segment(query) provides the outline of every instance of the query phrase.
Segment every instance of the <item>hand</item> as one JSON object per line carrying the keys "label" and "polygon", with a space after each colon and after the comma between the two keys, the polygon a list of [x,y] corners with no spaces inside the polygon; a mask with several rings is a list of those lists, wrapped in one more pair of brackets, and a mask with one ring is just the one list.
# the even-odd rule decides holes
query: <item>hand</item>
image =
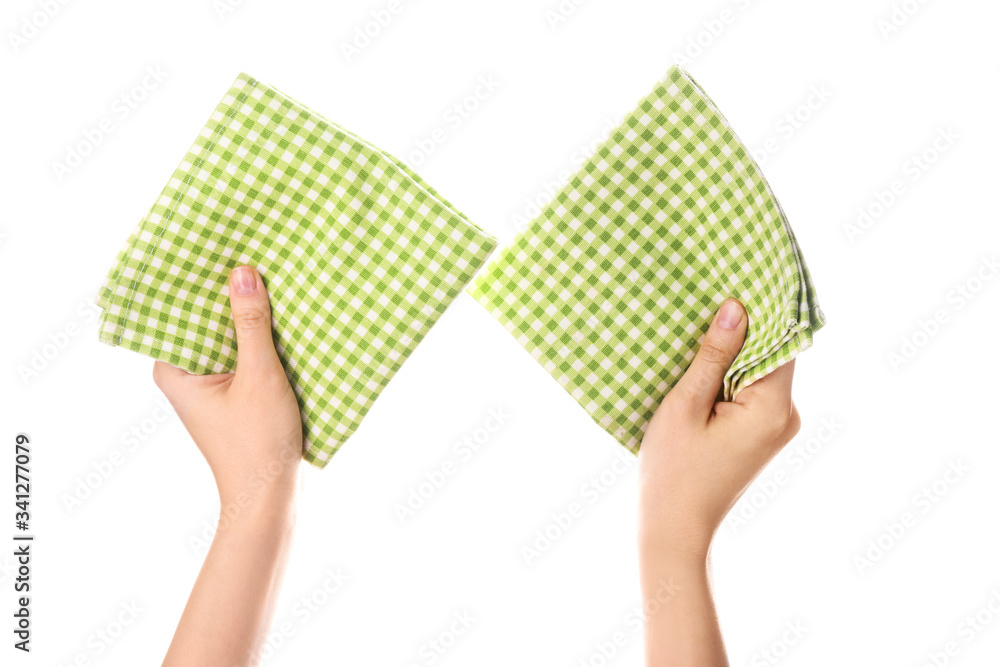
{"label": "hand", "polygon": [[692,364],[658,408],[648,426],[640,448],[640,540],[643,548],[664,552],[684,552],[699,557],[707,557],[713,535],[724,518],[759,472],[800,429],[800,419],[791,397],[793,361],[743,389],[733,402],[718,401],[725,374],[742,348],[747,328],[747,316],[740,302],[728,298],[717,313]]}
{"label": "hand", "polygon": [[162,665],[169,666],[259,665],[287,561],[295,519],[295,491],[303,440],[303,429],[298,404],[273,345],[269,300],[261,278],[253,267],[236,267],[229,279],[231,313],[238,344],[238,363],[235,373],[197,376],[157,361],[153,377],[172,405],[209,464],[220,492],[221,512],[218,528]]}
{"label": "hand", "polygon": [[747,387],[731,402],[718,401],[725,375],[742,348],[747,328],[747,316],[740,302],[728,298],[715,317],[692,364],[659,406],[648,426],[639,453],[640,497],[639,538],[640,582],[645,615],[646,664],[650,667],[724,667],[729,665],[708,578],[711,541],[722,520],[760,471],[797,432],[801,421],[791,399],[793,361]]}
{"label": "hand", "polygon": [[257,271],[247,265],[233,269],[229,281],[231,312],[238,345],[238,363],[235,373],[212,375],[194,375],[159,361],[154,365],[154,380],[170,402],[211,468],[217,484],[224,513],[233,506],[243,508],[266,496],[269,501],[290,495],[294,490],[303,443],[303,429],[298,403],[275,350],[272,336],[270,307],[266,290]]}

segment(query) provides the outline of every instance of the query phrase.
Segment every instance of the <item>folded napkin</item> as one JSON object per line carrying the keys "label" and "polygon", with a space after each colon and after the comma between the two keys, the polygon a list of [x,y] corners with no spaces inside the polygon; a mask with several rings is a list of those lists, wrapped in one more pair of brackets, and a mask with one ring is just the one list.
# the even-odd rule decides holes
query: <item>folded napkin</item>
{"label": "folded napkin", "polygon": [[99,340],[122,346],[198,374],[228,372],[236,366],[237,350],[229,314],[227,280],[233,267],[246,263],[259,269],[271,298],[275,343],[303,412],[306,460],[321,468],[356,428],[384,387],[497,244],[398,160],[255,79],[241,73],[218,106],[144,220],[121,251],[96,301],[103,312]]}
{"label": "folded napkin", "polygon": [[605,430],[634,453],[655,409],[690,363],[718,307],[728,295],[742,300],[749,314],[749,329],[743,350],[725,378],[724,395],[729,401],[743,388],[787,362],[808,347],[824,321],[810,277],[784,214],[754,160],[711,100],[686,71],[674,66],[524,231],[494,257],[468,289]]}

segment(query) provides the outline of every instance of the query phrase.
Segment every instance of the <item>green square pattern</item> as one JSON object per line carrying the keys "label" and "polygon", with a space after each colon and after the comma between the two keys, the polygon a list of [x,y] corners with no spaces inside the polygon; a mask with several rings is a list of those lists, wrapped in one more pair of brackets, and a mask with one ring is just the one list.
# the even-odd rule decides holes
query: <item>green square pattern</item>
{"label": "green square pattern", "polygon": [[238,353],[228,308],[228,275],[236,265],[257,266],[270,293],[275,344],[302,410],[306,460],[321,469],[358,426],[380,392],[497,245],[495,239],[476,227],[403,163],[261,82],[241,73],[218,106],[151,209],[123,248],[96,300],[102,311],[100,341],[136,351],[197,374],[233,371]]}
{"label": "green square pattern", "polygon": [[748,309],[750,324],[745,345],[724,380],[725,400],[807,349],[824,319],[807,269],[785,215],[754,160],[709,97],[687,72],[675,66],[586,162],[537,217],[489,262],[468,288],[471,293],[610,435],[637,454],[646,425],[660,402],[689,365],[718,307],[728,295],[740,299]]}

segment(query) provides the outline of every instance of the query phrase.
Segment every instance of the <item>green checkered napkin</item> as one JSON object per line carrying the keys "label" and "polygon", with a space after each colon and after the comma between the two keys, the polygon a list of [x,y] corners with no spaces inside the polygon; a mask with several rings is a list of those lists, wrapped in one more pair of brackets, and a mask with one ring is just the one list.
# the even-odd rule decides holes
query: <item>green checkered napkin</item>
{"label": "green checkered napkin", "polygon": [[234,369],[238,352],[229,315],[227,279],[232,268],[245,263],[258,268],[270,293],[276,346],[302,408],[306,460],[321,468],[358,426],[375,399],[442,313],[486,260],[497,242],[469,221],[401,162],[268,86],[242,73],[220,103],[152,208],[119,255],[96,301],[103,310],[99,339],[108,344],[122,346],[195,373],[221,373]]}
{"label": "green checkered napkin", "polygon": [[824,321],[810,277],[784,214],[755,162],[709,97],[685,71],[674,66],[532,223],[486,266],[468,289],[605,430],[632,451],[637,453],[647,422],[667,392],[687,368],[717,308],[728,295],[738,297],[747,307],[751,323],[743,350],[726,376],[724,394],[727,399],[805,350]]}

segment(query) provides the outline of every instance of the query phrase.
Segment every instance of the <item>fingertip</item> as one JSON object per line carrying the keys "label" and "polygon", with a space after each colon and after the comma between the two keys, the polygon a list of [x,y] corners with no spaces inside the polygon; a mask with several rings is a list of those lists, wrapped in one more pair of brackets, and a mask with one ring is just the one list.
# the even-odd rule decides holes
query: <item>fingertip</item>
{"label": "fingertip", "polygon": [[690,365],[671,392],[677,394],[677,399],[692,412],[707,417],[718,400],[727,373],[739,355],[744,344],[748,325],[748,315],[742,303],[734,297],[728,297],[719,306],[706,333],[700,341],[698,349]]}
{"label": "fingertip", "polygon": [[720,305],[715,314],[703,340],[702,345],[714,346],[725,352],[725,356],[731,356],[733,360],[738,356],[746,338],[748,327],[748,314],[742,303],[734,297],[728,297]]}
{"label": "fingertip", "polygon": [[715,319],[715,323],[723,330],[730,331],[738,329],[741,325],[745,325],[746,317],[746,310],[742,303],[737,299],[733,297],[729,297],[723,303],[717,312]]}
{"label": "fingertip", "polygon": [[236,370],[237,375],[255,375],[260,369],[270,373],[281,367],[275,347],[272,326],[272,315],[269,296],[261,275],[256,268],[248,265],[239,265],[232,270],[229,283],[230,314],[238,348]]}
{"label": "fingertip", "polygon": [[243,297],[254,296],[263,288],[262,281],[258,272],[254,267],[247,265],[241,265],[234,268],[230,274],[229,280],[230,296]]}

